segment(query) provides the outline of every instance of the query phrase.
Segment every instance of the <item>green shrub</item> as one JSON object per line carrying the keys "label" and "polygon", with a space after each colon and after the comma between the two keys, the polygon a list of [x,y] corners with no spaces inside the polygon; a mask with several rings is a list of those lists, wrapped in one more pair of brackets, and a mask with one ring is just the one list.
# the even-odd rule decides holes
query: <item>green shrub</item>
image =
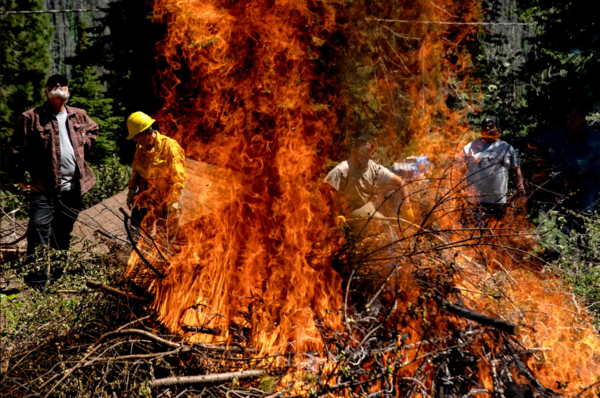
{"label": "green shrub", "polygon": [[18,185],[13,185],[4,190],[0,191],[0,205],[4,214],[11,214],[12,217],[19,219],[27,218],[29,213],[29,202],[27,194],[29,192]]}
{"label": "green shrub", "polygon": [[108,158],[101,164],[97,166],[91,166],[97,181],[93,188],[84,195],[84,208],[88,208],[121,192],[125,189],[132,175],[132,167],[128,165],[122,165],[116,155]]}
{"label": "green shrub", "polygon": [[572,286],[574,293],[583,299],[587,309],[595,318],[595,327],[600,330],[600,215],[598,214],[588,217],[573,216],[582,227],[579,232],[567,227],[567,220],[554,211],[542,216],[538,221],[539,244],[547,254],[553,254],[554,259],[549,266],[562,274]]}
{"label": "green shrub", "polygon": [[[39,251],[34,262],[28,263],[24,257],[14,264],[3,264],[0,271],[5,279],[12,281],[12,286],[22,286],[19,293],[10,295],[0,294],[0,316],[2,320],[0,349],[12,344],[15,350],[21,349],[51,336],[59,336],[79,331],[83,328],[94,327],[94,322],[98,322],[111,313],[106,310],[114,303],[104,300],[98,300],[98,294],[86,288],[86,280],[91,279],[105,283],[119,274],[113,256],[94,253],[88,241],[81,251]],[[23,279],[28,272],[42,269],[50,269],[52,274],[56,269],[67,271],[67,275],[50,284],[46,293],[42,293],[25,285]]]}

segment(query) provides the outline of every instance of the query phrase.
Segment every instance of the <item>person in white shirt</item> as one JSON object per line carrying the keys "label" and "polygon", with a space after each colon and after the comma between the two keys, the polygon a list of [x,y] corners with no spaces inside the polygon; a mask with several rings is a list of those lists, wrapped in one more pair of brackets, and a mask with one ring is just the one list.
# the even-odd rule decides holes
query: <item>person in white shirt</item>
{"label": "person in white shirt", "polygon": [[518,157],[514,148],[509,144],[500,139],[500,130],[498,118],[490,115],[483,120],[481,128],[481,138],[467,144],[460,152],[457,163],[462,170],[466,169],[466,189],[469,201],[476,203],[478,213],[486,218],[493,217],[497,219],[501,218],[504,213],[504,209],[507,202],[509,171],[513,173],[519,194],[524,194],[525,190]]}
{"label": "person in white shirt", "polygon": [[[69,250],[71,241],[71,233],[83,205],[82,195],[91,189],[96,181],[92,171],[85,159],[99,133],[99,127],[87,114],[85,110],[65,105],[70,95],[67,77],[56,74],[47,79],[45,92],[47,100],[43,105],[26,111],[19,117],[10,143],[12,167],[11,174],[13,182],[30,191],[30,200],[29,205],[30,215],[27,237],[27,261],[34,261],[36,250],[48,246],[58,250]],[[44,291],[48,278],[47,271],[39,271],[25,281]],[[29,173],[29,182],[25,177]]]}

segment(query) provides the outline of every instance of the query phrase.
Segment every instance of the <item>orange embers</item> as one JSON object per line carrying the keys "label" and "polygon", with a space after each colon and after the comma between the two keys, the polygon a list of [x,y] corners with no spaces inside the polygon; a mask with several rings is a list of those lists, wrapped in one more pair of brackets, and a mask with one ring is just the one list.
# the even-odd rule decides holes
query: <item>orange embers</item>
{"label": "orange embers", "polygon": [[[156,306],[164,323],[174,331],[182,332],[183,326],[204,327],[220,331],[219,335],[189,334],[191,341],[229,342],[250,336],[248,343],[264,352],[271,350],[321,350],[322,342],[314,318],[333,326],[340,321],[336,311],[340,306],[340,279],[330,266],[328,245],[317,249],[314,244],[328,237],[328,217],[324,203],[317,193],[318,178],[324,159],[321,154],[330,150],[331,132],[336,126],[333,112],[327,108],[336,98],[324,88],[326,79],[318,60],[323,37],[333,30],[334,12],[329,3],[244,1],[227,4],[215,1],[165,1],[155,1],[154,16],[167,24],[168,34],[159,47],[160,56],[165,58],[167,67],[159,73],[161,95],[165,97],[165,106],[157,117],[164,129],[185,148],[187,156],[221,167],[224,173],[234,173],[241,177],[218,199],[226,205],[183,227],[180,235],[185,236],[182,251],[171,259],[167,278],[155,284]],[[231,325],[241,328],[238,334],[230,335]]]}

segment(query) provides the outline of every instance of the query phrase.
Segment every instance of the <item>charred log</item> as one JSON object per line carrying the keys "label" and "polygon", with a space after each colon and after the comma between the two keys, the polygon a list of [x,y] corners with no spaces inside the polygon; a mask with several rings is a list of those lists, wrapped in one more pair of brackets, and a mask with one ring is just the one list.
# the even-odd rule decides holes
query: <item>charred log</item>
{"label": "charred log", "polygon": [[511,335],[519,335],[519,326],[491,317],[475,312],[462,306],[454,305],[447,301],[443,304],[443,309],[453,314],[478,323],[484,326],[489,326]]}
{"label": "charred log", "polygon": [[205,334],[213,335],[217,336],[221,334],[221,330],[220,329],[197,326],[183,325],[182,329],[186,332],[200,333]]}

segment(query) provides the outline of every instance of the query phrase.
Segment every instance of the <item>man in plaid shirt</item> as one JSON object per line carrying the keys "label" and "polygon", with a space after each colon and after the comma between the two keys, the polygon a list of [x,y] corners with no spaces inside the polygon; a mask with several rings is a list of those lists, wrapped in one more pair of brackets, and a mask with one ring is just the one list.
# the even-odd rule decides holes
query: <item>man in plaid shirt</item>
{"label": "man in plaid shirt", "polygon": [[[47,81],[45,92],[47,100],[43,105],[27,111],[19,117],[11,143],[12,151],[13,182],[31,191],[30,202],[30,218],[27,238],[28,242],[27,254],[31,257],[35,252],[37,247],[50,245],[53,249],[66,250],[70,248],[70,236],[75,222],[82,208],[82,195],[94,185],[95,179],[91,170],[85,161],[85,156],[98,136],[100,127],[81,109],[65,106],[69,97],[68,80],[62,75],[53,75]],[[47,272],[43,272],[34,278],[42,287],[48,281]],[[26,172],[31,178],[26,182]]]}

